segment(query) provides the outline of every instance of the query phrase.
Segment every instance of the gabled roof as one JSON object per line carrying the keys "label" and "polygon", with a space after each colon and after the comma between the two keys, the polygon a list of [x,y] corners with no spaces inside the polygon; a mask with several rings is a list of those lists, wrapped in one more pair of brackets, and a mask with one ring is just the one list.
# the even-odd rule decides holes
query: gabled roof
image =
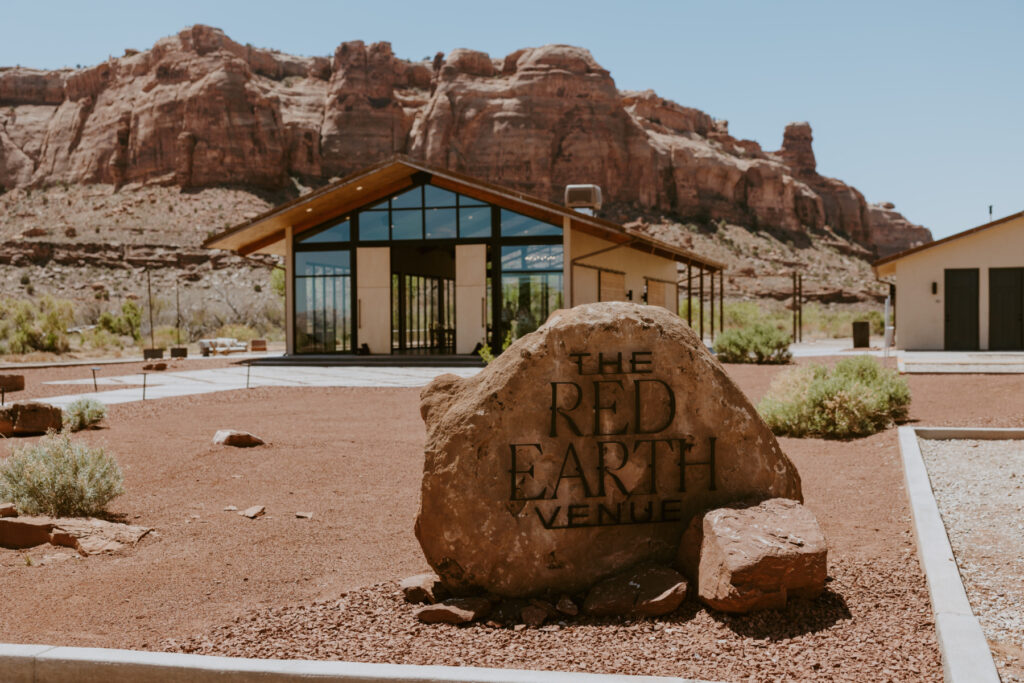
{"label": "gabled roof", "polygon": [[587,215],[527,194],[454,172],[430,166],[403,156],[396,156],[271,209],[263,214],[211,237],[202,244],[207,248],[232,250],[244,255],[257,252],[285,254],[285,228],[290,225],[296,235],[337,217],[411,187],[426,178],[431,184],[509,209],[545,222],[562,226],[564,218],[570,218],[572,228],[617,243],[683,263],[688,263],[716,271],[725,269],[725,264],[702,256],[601,218]]}
{"label": "gabled roof", "polygon": [[878,260],[872,264],[874,268],[902,259],[913,254],[927,250],[950,242],[959,239],[970,236],[1024,216],[1024,211],[1016,213],[996,220],[949,236],[942,239],[931,242],[908,249],[888,256]]}

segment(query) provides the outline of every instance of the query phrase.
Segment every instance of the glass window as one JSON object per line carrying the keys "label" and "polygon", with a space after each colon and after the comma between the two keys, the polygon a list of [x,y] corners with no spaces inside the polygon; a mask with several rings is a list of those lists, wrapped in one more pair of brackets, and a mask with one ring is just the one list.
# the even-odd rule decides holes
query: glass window
{"label": "glass window", "polygon": [[459,208],[459,217],[460,225],[459,229],[460,237],[464,238],[481,237],[490,237],[492,232],[491,227],[491,209],[488,205],[479,207]]}
{"label": "glass window", "polygon": [[481,200],[473,198],[463,194],[459,194],[459,206],[484,206],[488,204]]}
{"label": "glass window", "polygon": [[426,185],[424,188],[424,206],[429,207],[455,207],[457,195],[454,193],[432,185]]}
{"label": "glass window", "polygon": [[425,235],[427,239],[453,239],[457,237],[456,222],[456,209],[444,208],[429,208],[425,210],[426,224],[426,228]]}
{"label": "glass window", "polygon": [[296,276],[345,275],[350,274],[350,250],[334,250],[330,251],[295,251]]}
{"label": "glass window", "polygon": [[350,222],[347,218],[339,223],[318,230],[310,234],[300,234],[299,241],[303,243],[346,242],[350,240]]}
{"label": "glass window", "polygon": [[528,271],[548,270],[561,271],[563,267],[563,252],[562,245],[523,245],[519,246],[503,246],[501,253],[502,272],[523,270]]}
{"label": "glass window", "polygon": [[392,218],[392,239],[399,240],[423,239],[423,218],[421,209],[408,209],[406,210],[393,210],[391,214]]}
{"label": "glass window", "polygon": [[359,236],[361,241],[389,240],[389,231],[388,212],[386,211],[365,211],[360,213],[359,218]]}
{"label": "glass window", "polygon": [[422,206],[422,200],[421,187],[416,187],[391,198],[391,209],[399,209],[418,208]]}
{"label": "glass window", "polygon": [[529,273],[503,274],[501,279],[502,291],[501,319],[503,331],[513,340],[535,330],[544,323],[552,312],[563,306],[562,273]]}
{"label": "glass window", "polygon": [[542,222],[514,212],[501,209],[501,236],[532,236],[561,235],[562,231],[560,227],[547,223]]}
{"label": "glass window", "polygon": [[367,210],[382,210],[386,211],[389,207],[389,200],[385,198],[385,200],[377,203],[367,208]]}

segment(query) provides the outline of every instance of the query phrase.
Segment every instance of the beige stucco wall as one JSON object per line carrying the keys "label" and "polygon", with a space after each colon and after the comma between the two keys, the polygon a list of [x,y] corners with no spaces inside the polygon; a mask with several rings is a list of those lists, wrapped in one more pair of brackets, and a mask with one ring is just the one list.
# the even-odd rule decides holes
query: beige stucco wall
{"label": "beige stucco wall", "polygon": [[[956,268],[979,268],[979,346],[983,351],[989,348],[989,268],[1024,267],[1024,216],[916,253],[878,267],[877,275],[888,280],[893,276],[896,286],[896,346],[909,350],[942,350],[944,346],[944,270]],[[934,281],[938,292],[932,296],[931,286]]]}
{"label": "beige stucco wall", "polygon": [[391,350],[391,280],[390,249],[386,247],[360,247],[356,249],[357,266],[356,281],[358,305],[357,316],[358,344],[368,344],[371,354],[389,354]]}
{"label": "beige stucco wall", "polygon": [[455,245],[455,306],[456,334],[455,339],[456,353],[465,354],[471,353],[477,344],[485,341],[485,309],[487,276],[486,267],[487,244]]}
{"label": "beige stucco wall", "polygon": [[[642,299],[645,277],[674,282],[678,279],[676,261],[646,253],[625,245],[593,256],[586,255],[613,246],[611,242],[574,230],[571,237],[569,261],[580,259],[579,263],[625,273],[625,288],[633,292],[632,301],[640,303]],[[572,305],[597,302],[598,298],[597,281],[597,272],[592,268],[577,266],[572,269]]]}

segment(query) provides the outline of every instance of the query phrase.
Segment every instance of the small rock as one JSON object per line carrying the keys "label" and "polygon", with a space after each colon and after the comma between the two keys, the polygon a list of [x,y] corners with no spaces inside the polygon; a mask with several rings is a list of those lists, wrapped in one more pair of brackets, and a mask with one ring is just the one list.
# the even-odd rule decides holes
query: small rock
{"label": "small rock", "polygon": [[214,444],[238,447],[251,447],[261,445],[265,443],[262,439],[248,432],[233,430],[218,430],[213,439]]}
{"label": "small rock", "polygon": [[18,513],[16,507],[14,503],[0,503],[0,518],[7,517],[17,517]]}
{"label": "small rock", "polygon": [[433,604],[449,597],[448,592],[435,574],[431,573],[424,573],[404,579],[400,585],[404,597],[407,602]]}
{"label": "small rock", "polygon": [[305,519],[312,519],[313,513],[309,511],[300,511],[295,513],[296,518]]}
{"label": "small rock", "polygon": [[683,576],[671,568],[652,564],[645,564],[600,582],[591,589],[585,600],[583,608],[586,613],[595,616],[658,616],[670,613],[679,607],[686,596],[687,582]]}
{"label": "small rock", "polygon": [[541,626],[545,622],[548,617],[546,610],[531,604],[525,607],[521,610],[520,617],[526,626],[537,628]]}
{"label": "small rock", "polygon": [[521,631],[525,629],[527,625],[523,624],[517,624],[513,627],[515,631]]}
{"label": "small rock", "polygon": [[577,616],[579,612],[579,608],[573,600],[568,596],[563,595],[558,601],[555,607],[560,612],[569,616]]}
{"label": "small rock", "polygon": [[237,507],[233,505],[229,505],[225,507],[224,506],[223,511],[229,512],[234,511],[238,511]]}
{"label": "small rock", "polygon": [[260,505],[256,505],[248,508],[239,512],[238,514],[246,517],[252,519],[254,519],[265,514],[265,506]]}
{"label": "small rock", "polygon": [[490,612],[491,604],[487,599],[480,597],[468,597],[464,598],[452,598],[440,603],[425,606],[416,610],[415,615],[422,623],[435,623],[464,624],[486,616]]}
{"label": "small rock", "polygon": [[[751,507],[736,506],[715,509],[695,517],[685,533],[680,545],[679,566],[696,578],[698,596],[709,607],[725,612],[742,613],[762,609],[778,609],[784,607],[789,596],[813,599],[824,589],[827,571],[827,544],[813,513],[795,500],[772,499]],[[693,552],[699,547],[699,557]]]}

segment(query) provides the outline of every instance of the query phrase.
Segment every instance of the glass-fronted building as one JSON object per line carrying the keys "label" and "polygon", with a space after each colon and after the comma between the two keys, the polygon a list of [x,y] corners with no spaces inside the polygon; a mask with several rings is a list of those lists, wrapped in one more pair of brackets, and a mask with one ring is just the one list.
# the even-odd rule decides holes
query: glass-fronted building
{"label": "glass-fronted building", "polygon": [[284,257],[286,272],[287,354],[299,356],[354,353],[389,354],[469,354],[486,344],[497,350],[510,341],[537,328],[558,308],[596,301],[629,300],[664,306],[678,313],[678,264],[721,272],[721,265],[596,217],[465,176],[398,157],[285,204],[208,240],[205,246],[243,253],[275,253]]}

